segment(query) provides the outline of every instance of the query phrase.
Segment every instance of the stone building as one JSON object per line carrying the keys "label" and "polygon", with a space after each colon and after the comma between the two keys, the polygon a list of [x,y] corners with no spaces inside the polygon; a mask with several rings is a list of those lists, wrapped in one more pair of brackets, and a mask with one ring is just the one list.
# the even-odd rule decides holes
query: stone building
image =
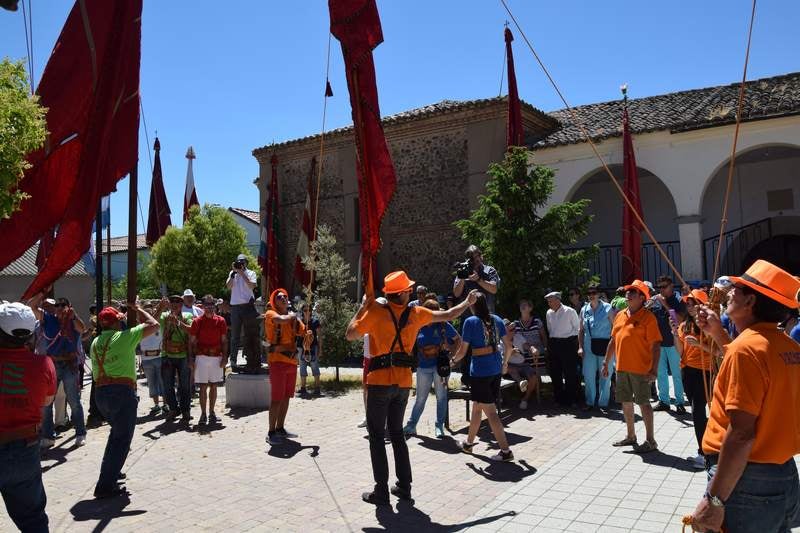
{"label": "stone building", "polygon": [[[489,164],[503,159],[506,139],[507,99],[499,98],[460,102],[446,100],[435,104],[383,118],[384,129],[397,174],[397,189],[382,226],[383,246],[378,258],[378,279],[393,269],[405,269],[412,278],[441,293],[446,293],[452,284],[451,265],[462,258],[466,246],[452,222],[468,216],[484,189]],[[253,154],[259,162],[260,173],[257,182],[263,207],[271,174],[271,157],[276,154],[281,217],[280,232],[280,260],[283,267],[283,281],[291,289],[296,246],[312,158],[320,155],[320,136],[316,135],[254,149]],[[358,198],[352,126],[327,132],[325,138],[318,222],[331,227],[337,237],[342,253],[352,266],[355,276],[360,251]],[[522,111],[526,134],[533,141],[541,139],[558,125],[556,120],[527,104],[523,104]]]}
{"label": "stone building", "polygon": [[[391,269],[404,268],[413,278],[439,292],[450,290],[452,262],[461,259],[465,246],[452,222],[467,216],[484,189],[488,164],[503,159],[508,102],[503,98],[459,102],[447,101],[384,118],[384,127],[398,176],[398,188],[382,227],[383,246],[378,263],[379,278]],[[646,222],[686,279],[702,279],[712,276],[735,119],[738,83],[629,100],[629,109]],[[741,272],[756,257],[766,258],[800,273],[800,72],[748,82],[726,232],[721,255],[721,273]],[[585,198],[592,200],[589,210],[595,217],[588,236],[579,246],[600,243],[602,252],[590,267],[606,288],[619,285],[622,201],[566,109],[544,114],[526,103],[522,108],[527,143],[534,152],[534,161],[556,170],[556,188],[550,203]],[[270,156],[276,155],[282,218],[280,237],[284,282],[292,286],[291,274],[311,160],[320,150],[320,137],[316,135],[255,149],[253,153],[259,164],[258,186],[263,207],[271,174]],[[355,273],[360,249],[355,161],[351,126],[326,133],[319,221],[332,227]],[[615,175],[622,181],[621,99],[573,108]],[[670,270],[643,234],[643,271],[650,280]]]}

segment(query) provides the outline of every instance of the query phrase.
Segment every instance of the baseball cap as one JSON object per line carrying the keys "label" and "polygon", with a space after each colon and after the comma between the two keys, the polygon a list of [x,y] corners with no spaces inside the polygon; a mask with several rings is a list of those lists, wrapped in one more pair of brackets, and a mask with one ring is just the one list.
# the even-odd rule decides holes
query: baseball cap
{"label": "baseball cap", "polygon": [[107,325],[114,324],[127,316],[113,307],[104,307],[98,314],[97,317],[100,324]]}
{"label": "baseball cap", "polygon": [[638,291],[644,295],[646,299],[649,299],[650,297],[651,290],[647,283],[637,279],[630,284],[624,286],[624,290],[627,291],[632,289]]}
{"label": "baseball cap", "polygon": [[36,324],[36,319],[34,314],[30,307],[24,304],[17,302],[6,303],[0,304],[0,329],[5,333],[13,337],[23,339],[30,336],[34,331]]}
{"label": "baseball cap", "polygon": [[545,299],[554,298],[561,300],[561,293],[558,291],[551,291],[545,295]]}
{"label": "baseball cap", "polygon": [[186,289],[183,293],[183,297],[189,296],[194,297],[195,295],[191,289]]}
{"label": "baseball cap", "polygon": [[245,254],[239,254],[237,257],[237,261],[247,261],[247,258]]}

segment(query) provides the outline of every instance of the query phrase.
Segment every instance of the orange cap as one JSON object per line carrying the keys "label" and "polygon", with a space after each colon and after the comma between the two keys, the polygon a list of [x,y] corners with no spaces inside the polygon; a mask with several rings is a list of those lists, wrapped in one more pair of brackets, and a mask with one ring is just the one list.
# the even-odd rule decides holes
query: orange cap
{"label": "orange cap", "polygon": [[636,279],[631,284],[623,286],[625,291],[632,289],[638,290],[644,295],[646,299],[650,299],[650,291],[647,285],[643,281]]}
{"label": "orange cap", "polygon": [[707,304],[709,299],[708,294],[704,291],[700,289],[692,289],[689,294],[683,296],[682,299],[683,302],[687,302],[689,298],[691,298],[703,304]]}
{"label": "orange cap", "polygon": [[798,293],[800,293],[800,281],[785,271],[767,261],[761,259],[752,264],[741,277],[729,276],[731,283],[745,285],[771,299],[790,308],[798,308]]}
{"label": "orange cap", "polygon": [[384,278],[384,284],[383,291],[386,294],[401,293],[410,289],[414,286],[415,282],[409,278],[403,270],[390,273]]}

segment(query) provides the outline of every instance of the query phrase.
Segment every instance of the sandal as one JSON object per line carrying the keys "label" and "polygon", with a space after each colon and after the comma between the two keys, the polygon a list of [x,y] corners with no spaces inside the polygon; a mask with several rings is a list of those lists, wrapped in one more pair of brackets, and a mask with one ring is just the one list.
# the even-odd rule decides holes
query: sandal
{"label": "sandal", "polygon": [[616,447],[633,446],[637,446],[637,441],[635,437],[626,437],[626,438],[612,443],[612,446]]}
{"label": "sandal", "polygon": [[475,443],[469,443],[465,441],[461,441],[460,443],[459,441],[459,447],[460,449],[463,453],[472,454]]}
{"label": "sandal", "polygon": [[645,441],[642,445],[638,446],[634,446],[634,452],[640,454],[649,453],[658,450],[657,443],[654,441]]}

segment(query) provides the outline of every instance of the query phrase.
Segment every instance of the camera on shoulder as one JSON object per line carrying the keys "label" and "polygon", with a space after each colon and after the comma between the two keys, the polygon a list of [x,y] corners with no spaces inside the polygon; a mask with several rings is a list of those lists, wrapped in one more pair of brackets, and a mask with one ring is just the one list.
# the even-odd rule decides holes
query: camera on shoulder
{"label": "camera on shoulder", "polygon": [[454,274],[457,278],[462,279],[467,279],[474,273],[475,269],[475,264],[474,259],[471,257],[461,262],[458,262],[453,265],[453,269],[455,270]]}

